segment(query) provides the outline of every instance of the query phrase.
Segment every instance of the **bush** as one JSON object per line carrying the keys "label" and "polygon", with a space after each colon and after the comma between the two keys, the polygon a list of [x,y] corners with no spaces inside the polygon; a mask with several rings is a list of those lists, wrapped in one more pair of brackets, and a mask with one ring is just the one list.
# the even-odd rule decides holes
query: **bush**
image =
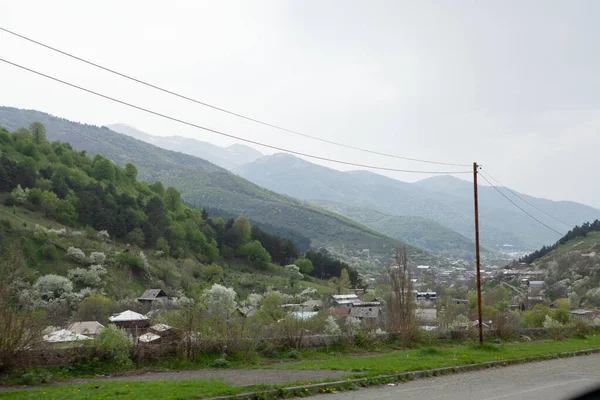
{"label": "bush", "polygon": [[78,248],[73,247],[69,247],[67,250],[67,256],[73,260],[74,261],[82,265],[88,264],[87,263],[87,258],[82,250]]}
{"label": "bush", "polygon": [[218,358],[211,363],[210,366],[214,368],[229,368],[230,364],[226,359],[222,358]]}
{"label": "bush", "polygon": [[74,282],[84,287],[96,287],[101,285],[103,276],[106,275],[107,271],[103,266],[99,265],[91,265],[88,269],[82,268],[77,268],[69,270],[67,274],[68,278]]}
{"label": "bush", "polygon": [[56,260],[58,257],[58,252],[55,246],[53,245],[46,245],[42,247],[42,253],[44,257],[48,260]]}
{"label": "bush", "polygon": [[117,367],[128,367],[132,365],[131,355],[132,353],[132,343],[126,331],[122,330],[111,324],[101,331],[96,338],[95,347],[96,356],[100,359],[109,362]]}
{"label": "bush", "polygon": [[97,265],[102,265],[105,263],[106,257],[104,253],[100,252],[92,252],[89,257],[89,260],[90,264]]}
{"label": "bush", "polygon": [[136,272],[143,271],[145,269],[144,264],[141,258],[137,255],[130,252],[123,252],[116,257],[116,261],[121,265],[127,267]]}

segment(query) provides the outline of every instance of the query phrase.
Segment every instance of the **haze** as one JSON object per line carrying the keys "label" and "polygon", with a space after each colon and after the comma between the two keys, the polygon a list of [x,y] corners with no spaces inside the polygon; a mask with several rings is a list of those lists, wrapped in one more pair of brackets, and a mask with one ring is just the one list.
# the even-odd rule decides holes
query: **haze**
{"label": "haze", "polygon": [[[475,160],[506,185],[534,196],[560,200],[572,200],[600,207],[600,189],[595,175],[600,166],[597,150],[600,145],[600,75],[599,30],[600,2],[591,1],[443,1],[429,2],[281,1],[97,2],[61,1],[48,2],[0,0],[0,25],[76,55],[216,105],[316,136],[357,146],[410,157],[469,164]],[[368,155],[276,131],[156,92],[0,32],[0,57],[123,100],[205,126],[274,145],[323,156],[395,168],[437,170],[441,167]],[[72,120],[98,125],[123,122],[155,135],[180,135],[227,146],[233,141],[140,112],[55,83],[0,62],[0,104],[43,111]],[[428,176],[424,175],[390,173],[386,174],[410,182]]]}

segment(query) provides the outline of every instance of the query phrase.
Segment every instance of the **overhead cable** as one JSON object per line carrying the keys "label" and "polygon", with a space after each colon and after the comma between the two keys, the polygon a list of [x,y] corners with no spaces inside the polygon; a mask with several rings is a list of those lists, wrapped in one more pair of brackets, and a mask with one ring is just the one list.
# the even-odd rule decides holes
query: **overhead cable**
{"label": "overhead cable", "polygon": [[464,174],[471,173],[471,171],[433,171],[411,170],[400,169],[376,166],[351,162],[323,157],[292,150],[260,142],[248,139],[199,125],[133,104],[115,98],[77,85],[43,73],[4,59],[0,57],[0,61],[18,68],[80,90],[147,113],[185,125],[193,127],[209,132],[241,141],[276,150],[310,158],[341,164],[371,169],[397,172],[427,174]]}
{"label": "overhead cable", "polygon": [[561,236],[564,236],[565,234],[558,231],[549,226],[538,219],[525,210],[508,197],[494,185],[482,174],[480,174],[481,177],[489,183],[491,187],[492,187],[506,199],[516,207],[531,218],[548,229],[552,231]]}
{"label": "overhead cable", "polygon": [[126,74],[93,62],[59,49],[20,34],[0,26],[0,30],[8,33],[53,51],[87,64],[119,76],[135,82],[160,91],[197,104],[225,113],[259,124],[282,131],[314,140],[350,149],[372,154],[399,159],[410,161],[440,165],[464,167],[468,167],[470,165],[442,162],[406,157],[377,151],[358,147],[314,136],[251,117],[210,104],[153,84]]}

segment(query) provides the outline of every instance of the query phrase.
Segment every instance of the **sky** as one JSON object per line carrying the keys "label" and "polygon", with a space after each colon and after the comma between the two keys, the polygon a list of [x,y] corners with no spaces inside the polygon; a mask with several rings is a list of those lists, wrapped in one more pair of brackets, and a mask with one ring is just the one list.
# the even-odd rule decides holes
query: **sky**
{"label": "sky", "polygon": [[[462,164],[480,163],[483,169],[507,186],[530,195],[557,200],[573,200],[600,208],[600,185],[598,181],[600,138],[600,30],[598,1],[507,0],[489,1],[258,1],[60,1],[0,0],[0,26],[105,66],[208,103],[307,134],[371,150],[415,158]],[[0,58],[174,117],[256,141],[329,158],[396,169],[454,171],[458,168],[403,161],[333,146],[262,126],[152,90],[19,39],[0,31]],[[220,145],[230,145],[237,141],[172,122],[73,89],[0,62],[0,105],[39,110],[65,118],[95,125],[125,123],[154,135],[180,135]],[[386,172],[387,176],[413,182],[431,175]],[[352,168],[334,163],[318,162],[344,171]],[[267,155],[274,151],[254,146]],[[456,176],[470,180],[469,173]]]}

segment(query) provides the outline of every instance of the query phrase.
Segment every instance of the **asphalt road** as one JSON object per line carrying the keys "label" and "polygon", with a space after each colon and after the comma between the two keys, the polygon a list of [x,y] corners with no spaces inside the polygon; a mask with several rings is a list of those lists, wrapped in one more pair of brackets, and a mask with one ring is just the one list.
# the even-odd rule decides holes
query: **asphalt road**
{"label": "asphalt road", "polygon": [[328,400],[343,399],[365,400],[370,399],[432,400],[436,399],[453,400],[531,400],[535,399],[552,400],[570,399],[584,391],[600,386],[600,355],[593,355],[540,362],[438,377],[422,379],[394,386],[385,386],[322,396]]}

